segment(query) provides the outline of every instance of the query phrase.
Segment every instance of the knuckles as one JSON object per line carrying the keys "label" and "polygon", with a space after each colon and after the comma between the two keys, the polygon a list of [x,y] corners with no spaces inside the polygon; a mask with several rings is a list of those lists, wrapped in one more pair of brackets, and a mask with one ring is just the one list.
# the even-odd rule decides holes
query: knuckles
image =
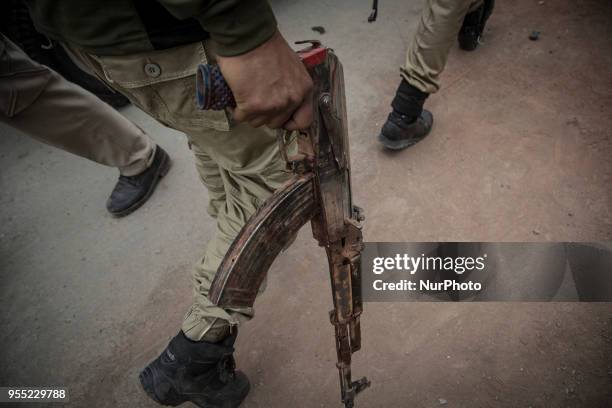
{"label": "knuckles", "polygon": [[[268,87],[267,92],[256,92],[249,97],[245,98],[239,103],[240,119],[247,122],[252,126],[257,127],[264,125],[271,126],[275,128],[282,126],[284,122],[290,118],[296,109],[299,109],[309,96],[313,89],[314,85],[312,80],[306,72],[299,81],[295,81],[288,87],[279,86]],[[298,121],[297,125],[306,127],[309,115],[303,116],[303,113],[300,118],[293,118]]]}
{"label": "knuckles", "polygon": [[281,95],[271,96],[267,99],[255,98],[244,103],[242,109],[250,113],[255,114],[280,113],[286,110],[294,109],[301,104],[303,98],[298,92],[294,92],[290,93],[285,93]]}

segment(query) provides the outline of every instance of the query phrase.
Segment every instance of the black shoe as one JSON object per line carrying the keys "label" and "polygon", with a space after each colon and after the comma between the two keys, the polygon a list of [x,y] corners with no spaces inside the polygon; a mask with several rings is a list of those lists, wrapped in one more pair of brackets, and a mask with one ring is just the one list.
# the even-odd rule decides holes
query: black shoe
{"label": "black shoe", "polygon": [[166,175],[170,167],[170,159],[167,153],[159,146],[157,146],[152,164],[143,172],[134,176],[120,176],[118,181],[109,198],[106,205],[109,212],[116,217],[122,217],[131,213],[144,204],[152,194],[161,178]]}
{"label": "black shoe", "polygon": [[494,6],[494,0],[484,0],[482,5],[472,12],[468,13],[464,19],[463,23],[458,35],[459,44],[461,49],[469,51],[475,50],[478,47],[480,39],[484,30],[487,20],[491,14]]}
{"label": "black shoe", "polygon": [[405,118],[394,111],[390,113],[387,120],[383,126],[379,136],[379,140],[386,148],[394,150],[400,150],[412,146],[426,137],[430,132],[433,122],[433,115],[428,111],[423,109],[419,117],[411,123],[406,123]]}
{"label": "black shoe", "polygon": [[182,331],[174,337],[161,355],[147,366],[140,374],[139,378],[143,388],[150,397],[159,404],[165,405],[176,406],[184,402],[189,401],[200,407],[211,408],[237,408],[247,395],[250,389],[250,385],[246,375],[239,371],[235,371],[235,363],[233,357],[233,345],[236,337],[235,333],[219,343],[195,342],[187,339]]}

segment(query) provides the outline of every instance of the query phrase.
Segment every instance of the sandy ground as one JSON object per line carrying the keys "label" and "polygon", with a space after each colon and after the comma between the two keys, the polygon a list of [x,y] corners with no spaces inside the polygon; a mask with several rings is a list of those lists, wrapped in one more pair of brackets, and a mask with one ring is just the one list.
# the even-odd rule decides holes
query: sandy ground
{"label": "sandy ground", "polygon": [[[612,240],[612,75],[612,5],[607,0],[500,1],[488,27],[483,46],[472,54],[454,48],[442,80],[443,89],[426,103],[436,116],[432,135],[412,149],[391,154],[382,150],[375,139],[399,79],[398,69],[420,13],[421,1],[382,1],[378,22],[366,24],[370,1],[285,1],[273,2],[283,31],[289,39],[319,38],[335,49],[345,65],[354,173],[355,201],[366,210],[365,239],[371,241],[487,240],[496,241]],[[0,385],[68,385],[74,407],[154,407],[138,386],[137,373],[174,336],[190,300],[189,272],[214,230],[205,210],[207,194],[199,183],[184,136],[162,127],[132,106],[121,112],[147,130],[173,156],[174,166],[150,201],[139,211],[120,221],[108,216],[103,205],[117,176],[116,172],[48,147],[5,127],[0,127]],[[358,398],[360,407],[612,407],[612,304],[563,303],[488,303],[484,304],[366,303],[363,319],[363,350],[355,354],[354,374],[367,374],[374,385]],[[243,327],[237,343],[237,365],[251,377],[253,388],[243,407],[338,407],[339,396],[332,328],[327,318],[330,301],[325,260],[305,228],[292,248],[273,264],[266,293],[257,301],[257,319]],[[537,43],[526,39],[532,29],[543,33]],[[323,36],[311,31],[311,26],[324,26]]]}

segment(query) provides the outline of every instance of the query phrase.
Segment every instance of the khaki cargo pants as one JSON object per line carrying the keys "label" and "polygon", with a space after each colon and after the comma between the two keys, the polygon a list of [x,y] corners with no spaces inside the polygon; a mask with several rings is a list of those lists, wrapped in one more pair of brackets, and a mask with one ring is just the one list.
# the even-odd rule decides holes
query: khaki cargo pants
{"label": "khaki cargo pants", "polygon": [[445,67],[451,46],[456,43],[458,34],[466,14],[476,9],[482,4],[483,0],[427,0],[423,10],[417,30],[407,51],[406,62],[404,66],[400,68],[402,77],[410,84],[425,93],[436,93],[439,89],[439,77]]}
{"label": "khaki cargo pants", "polygon": [[0,33],[0,121],[28,134],[38,140],[61,149],[108,166],[117,167],[122,175],[129,176],[139,174],[147,168],[154,156],[155,145],[143,131],[97,97],[84,89],[68,81],[51,69],[32,60],[20,49]]}
{"label": "khaki cargo pants", "polygon": [[252,308],[224,310],[211,304],[207,297],[214,276],[227,250],[244,224],[256,210],[289,176],[279,152],[274,132],[266,128],[253,128],[246,124],[232,124],[224,111],[201,112],[196,106],[195,74],[197,65],[206,62],[212,54],[206,50],[212,44],[196,43],[170,49],[126,56],[96,56],[84,53],[72,47],[68,47],[75,56],[98,76],[164,125],[185,133],[195,157],[197,171],[209,194],[208,213],[216,219],[216,235],[207,245],[204,255],[196,266],[193,274],[194,292],[194,301],[183,322],[182,329],[191,340],[217,341],[228,333],[231,325],[236,325],[253,317]]}

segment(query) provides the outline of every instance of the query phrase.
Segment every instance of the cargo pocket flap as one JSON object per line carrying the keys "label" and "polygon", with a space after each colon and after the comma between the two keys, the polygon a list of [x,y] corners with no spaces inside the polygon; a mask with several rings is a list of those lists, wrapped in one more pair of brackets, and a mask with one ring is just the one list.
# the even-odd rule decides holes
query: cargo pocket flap
{"label": "cargo pocket flap", "polygon": [[142,53],[124,56],[102,56],[96,57],[102,66],[107,80],[116,83],[125,88],[135,88],[186,77],[195,74],[198,65],[207,61],[202,43],[193,43],[168,50],[150,51]]}

